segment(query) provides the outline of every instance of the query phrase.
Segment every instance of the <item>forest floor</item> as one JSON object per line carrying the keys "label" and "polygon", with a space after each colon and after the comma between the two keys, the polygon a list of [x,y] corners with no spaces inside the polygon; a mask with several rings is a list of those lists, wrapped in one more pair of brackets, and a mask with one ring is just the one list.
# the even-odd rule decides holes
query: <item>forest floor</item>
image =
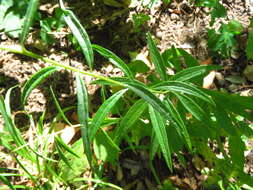
{"label": "forest floor", "polygon": [[[184,49],[198,59],[200,63],[211,63],[221,65],[225,68],[217,74],[225,80],[221,83],[212,82],[212,88],[223,88],[232,93],[245,93],[249,96],[253,95],[253,81],[247,80],[243,73],[244,69],[253,63],[245,58],[246,31],[238,37],[239,49],[236,54],[229,58],[225,59],[211,57],[207,44],[207,28],[209,28],[210,18],[209,9],[197,7],[187,0],[173,1],[169,5],[157,4],[151,9],[145,8],[138,3],[129,8],[123,6],[118,8],[106,5],[99,1],[87,1],[88,7],[83,1],[75,0],[70,5],[88,32],[92,43],[98,44],[111,50],[127,62],[131,62],[131,56],[136,55],[143,60],[149,62],[149,56],[146,43],[145,33],[149,31],[155,38],[161,52],[173,46]],[[46,110],[46,117],[49,121],[57,112],[48,89],[51,85],[63,109],[64,108],[76,104],[75,90],[73,73],[66,71],[59,71],[32,92],[25,108],[28,112],[33,114],[35,118],[39,116]],[[3,95],[13,85],[20,85],[15,90],[12,97],[12,108],[16,115],[16,122],[18,126],[23,126],[27,121],[19,112],[22,108],[20,101],[20,88],[30,76],[48,64],[27,57],[0,51],[0,90]],[[140,150],[135,153],[126,151],[120,155],[120,163],[117,167],[109,165],[106,175],[108,175],[111,183],[117,184],[125,189],[135,189],[139,190],[146,189],[152,190],[156,188],[157,184],[148,166],[148,154],[146,150]],[[36,38],[39,32],[35,30],[29,37],[27,47],[40,54],[51,58],[63,64],[74,66],[86,70],[88,69],[84,64],[84,58],[81,52],[75,50],[68,41],[67,35],[68,29],[64,28],[61,33],[57,34],[57,41],[52,45],[48,46]],[[175,173],[170,173],[163,160],[157,158],[155,166],[159,172],[160,180],[170,179],[173,184],[180,189],[202,189],[201,185],[205,177],[198,170],[189,155],[186,168],[181,167],[176,158],[174,158]],[[225,22],[233,19],[237,20],[247,29],[252,15],[247,4],[242,0],[224,0],[223,4],[228,10],[227,19],[218,19],[212,27],[219,28],[221,20]],[[106,76],[117,76],[122,74],[110,64],[99,56],[95,56],[95,71]],[[96,110],[101,101],[99,97],[99,87],[95,85],[89,85],[88,90],[93,104],[92,109]],[[137,29],[133,26],[132,15],[136,13],[147,13],[151,19]],[[50,15],[58,5],[58,1],[43,1],[39,9],[46,15]],[[18,42],[2,33],[0,44],[5,45],[14,45]],[[252,153],[248,152],[248,163],[245,167],[250,174],[253,169]],[[1,161],[0,166],[15,167],[11,161],[6,157],[5,161]],[[91,83],[93,79],[85,76],[86,83]],[[5,153],[1,151],[0,157],[5,157]]]}

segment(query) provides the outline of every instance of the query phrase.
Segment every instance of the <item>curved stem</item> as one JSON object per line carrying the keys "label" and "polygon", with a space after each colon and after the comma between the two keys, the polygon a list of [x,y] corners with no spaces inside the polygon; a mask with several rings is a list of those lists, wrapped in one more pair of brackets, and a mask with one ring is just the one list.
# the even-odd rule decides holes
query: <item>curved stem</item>
{"label": "curved stem", "polygon": [[5,50],[9,52],[15,53],[27,56],[40,60],[44,62],[46,62],[52,65],[56,66],[69,70],[80,73],[85,75],[90,76],[103,80],[113,83],[117,85],[124,86],[124,87],[126,86],[122,83],[108,78],[101,75],[90,72],[80,70],[74,67],[61,64],[58,62],[48,58],[42,56],[34,53],[30,51],[27,50],[21,46],[9,47],[4,46],[0,46],[0,50]]}

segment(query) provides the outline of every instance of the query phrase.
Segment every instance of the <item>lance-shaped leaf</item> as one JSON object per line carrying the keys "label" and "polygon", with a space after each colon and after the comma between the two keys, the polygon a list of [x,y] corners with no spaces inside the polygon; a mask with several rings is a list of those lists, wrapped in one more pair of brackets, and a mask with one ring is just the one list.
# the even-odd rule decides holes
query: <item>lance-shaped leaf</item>
{"label": "lance-shaped leaf", "polygon": [[176,93],[178,94],[175,94],[178,98],[182,104],[186,109],[188,111],[197,119],[202,122],[207,123],[211,124],[210,123],[210,119],[204,110],[191,98],[187,96],[183,95]]}
{"label": "lance-shaped leaf", "polygon": [[186,83],[186,82],[168,81],[164,81],[166,82],[162,82],[156,85],[156,89],[162,90],[169,91],[177,93],[187,94],[203,100],[213,105],[215,105],[214,101],[210,97],[209,95],[202,90],[196,87],[192,84]]}
{"label": "lance-shaped leaf", "polygon": [[162,80],[167,80],[166,68],[165,65],[164,61],[155,44],[152,38],[150,33],[147,33],[147,37],[148,47],[150,51],[151,59],[152,57],[152,62],[154,63],[155,67],[155,68],[157,72],[160,76]]}
{"label": "lance-shaped leaf", "polygon": [[64,112],[61,107],[55,95],[51,86],[50,85],[50,90],[55,104],[58,112],[59,114],[67,124],[71,126],[72,124],[71,123],[65,115]]}
{"label": "lance-shaped leaf", "polygon": [[113,95],[102,104],[95,115],[92,121],[90,128],[90,136],[91,142],[94,138],[96,133],[100,127],[103,121],[108,114],[111,110],[112,108],[116,103],[122,96],[127,90],[128,89],[124,89],[119,91]]}
{"label": "lance-shaped leaf", "polygon": [[29,3],[26,13],[25,18],[24,24],[22,32],[20,36],[20,42],[23,47],[24,45],[24,43],[26,39],[29,32],[31,25],[32,27],[33,20],[37,10],[39,2],[39,0],[30,0]]}
{"label": "lance-shaped leaf", "polygon": [[140,99],[131,107],[122,119],[114,134],[114,141],[117,145],[119,143],[122,137],[125,134],[133,127],[134,123],[139,119],[142,114],[146,109],[147,107],[147,103],[142,99]]}
{"label": "lance-shaped leaf", "polygon": [[78,104],[77,108],[78,118],[81,125],[81,133],[84,149],[87,155],[87,158],[91,168],[92,168],[92,157],[91,142],[89,134],[88,121],[89,117],[88,102],[88,95],[87,90],[83,81],[79,74],[76,75],[77,91],[77,98]]}
{"label": "lance-shaped leaf", "polygon": [[46,79],[49,75],[58,70],[58,67],[53,66],[49,66],[42,69],[33,75],[25,84],[23,88],[22,94],[21,97],[21,101],[23,105],[25,104],[28,97],[33,89],[37,87],[42,81]]}
{"label": "lance-shaped leaf", "polygon": [[188,132],[183,119],[182,118],[180,114],[177,110],[173,104],[170,100],[171,99],[167,99],[165,102],[165,104],[167,107],[169,111],[169,112],[174,120],[176,121],[176,125],[175,127],[179,135],[184,137],[185,140],[187,144],[190,149],[192,148],[192,146]]}
{"label": "lance-shaped leaf", "polygon": [[168,109],[167,108],[162,102],[159,98],[158,98],[146,87],[140,83],[139,82],[131,81],[125,81],[122,83],[126,84],[129,89],[130,89],[139,96],[146,101],[151,105],[155,108],[154,109],[158,111],[161,115],[165,117],[169,117],[168,113],[169,113]]}
{"label": "lance-shaped leaf", "polygon": [[77,40],[79,44],[86,59],[88,65],[92,70],[94,59],[93,51],[89,37],[86,31],[74,14],[72,11],[68,10],[65,8],[62,0],[60,0],[60,6],[64,13],[64,19],[67,24],[71,30],[73,34]]}
{"label": "lance-shaped leaf", "polygon": [[161,113],[156,112],[150,104],[149,107],[149,112],[153,129],[155,133],[157,140],[159,144],[164,157],[167,164],[170,169],[171,171],[172,169],[172,164],[170,148],[169,146],[168,139],[165,122],[164,118],[159,114]]}
{"label": "lance-shaped leaf", "polygon": [[179,72],[172,76],[169,80],[178,81],[183,81],[181,82],[192,80],[192,81],[204,76],[209,73],[209,72],[213,70],[220,69],[221,67],[214,65],[203,65],[199,66],[196,66],[185,69]]}
{"label": "lance-shaped leaf", "polygon": [[125,76],[131,79],[134,79],[133,74],[125,62],[115,54],[109,50],[98,45],[93,44],[92,47],[95,51],[96,51],[101,55],[106,58],[117,67],[125,74]]}

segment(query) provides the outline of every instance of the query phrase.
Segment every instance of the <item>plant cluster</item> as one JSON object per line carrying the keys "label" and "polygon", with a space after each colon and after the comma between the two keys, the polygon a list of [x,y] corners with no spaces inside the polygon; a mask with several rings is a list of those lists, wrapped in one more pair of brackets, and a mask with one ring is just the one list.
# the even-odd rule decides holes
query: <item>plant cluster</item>
{"label": "plant cluster", "polygon": [[[6,148],[19,166],[24,172],[18,172],[14,168],[1,168],[0,180],[10,188],[58,189],[70,186],[81,189],[92,184],[96,187],[109,187],[117,189],[122,189],[114,184],[106,182],[106,176],[103,176],[104,167],[100,166],[106,163],[117,164],[121,150],[120,146],[123,141],[127,142],[132,150],[141,146],[140,142],[144,137],[149,139],[147,147],[149,151],[149,165],[158,184],[166,190],[166,184],[162,185],[152,161],[157,157],[163,158],[169,170],[173,172],[173,164],[172,155],[176,155],[179,159],[181,164],[187,167],[183,153],[188,152],[197,160],[202,158],[207,164],[198,165],[200,171],[208,176],[205,186],[223,189],[253,188],[253,178],[244,172],[246,143],[248,138],[252,138],[253,131],[246,121],[253,121],[252,113],[253,107],[252,98],[229,94],[202,88],[202,80],[210,71],[222,68],[215,65],[200,65],[196,59],[182,49],[173,47],[160,54],[150,33],[147,33],[147,43],[151,59],[155,69],[152,71],[141,61],[134,64],[128,64],[110,50],[90,42],[89,36],[72,11],[66,8],[61,0],[58,17],[63,18],[66,25],[70,28],[80,47],[90,71],[84,71],[71,66],[67,66],[27,50],[25,44],[30,29],[36,19],[39,0],[30,0],[25,15],[19,41],[21,45],[16,48],[0,46],[0,49],[34,58],[52,64],[35,73],[22,87],[21,103],[25,105],[30,94],[37,86],[53,73],[61,69],[72,71],[76,73],[77,105],[73,107],[62,109],[51,88],[50,91],[59,114],[49,125],[45,126],[45,112],[36,122],[30,114],[24,112],[30,120],[30,128],[34,133],[29,139],[24,138],[14,122],[14,116],[11,111],[10,104],[10,97],[15,87],[10,88],[4,97],[0,95],[0,110],[4,123],[4,130],[1,134],[0,145]],[[229,55],[231,50],[223,50],[234,45],[233,37],[241,32],[241,25],[232,20],[229,24],[221,26],[220,35],[211,30],[209,35],[213,35],[211,47],[225,55]],[[103,101],[94,116],[90,118],[89,99],[86,85],[83,80],[82,75],[87,75],[97,78],[93,83],[110,87],[112,95]],[[110,61],[114,66],[119,68],[123,73],[123,77],[104,77],[93,72],[94,62],[94,51]],[[62,120],[71,127],[80,129],[81,138],[71,145],[64,142],[56,130],[58,120]],[[224,10],[218,0],[216,1],[199,1],[197,5],[204,5],[212,8],[212,18],[223,16]],[[51,37],[47,35],[51,27],[59,28],[63,23],[56,23],[54,19],[43,19],[41,23],[41,35],[46,41]],[[31,182],[32,186],[11,184],[9,176],[22,176]],[[76,109],[79,124],[73,125],[65,113],[72,109]],[[93,172],[91,178],[80,177],[88,168]],[[138,81],[136,76],[141,73],[146,76],[145,82]],[[168,74],[167,69],[172,69],[176,72],[173,76]],[[250,32],[248,50],[251,46],[252,36]],[[106,130],[106,126],[114,126],[113,130]],[[115,109],[120,104],[123,109]],[[250,49],[247,56],[251,56]]]}

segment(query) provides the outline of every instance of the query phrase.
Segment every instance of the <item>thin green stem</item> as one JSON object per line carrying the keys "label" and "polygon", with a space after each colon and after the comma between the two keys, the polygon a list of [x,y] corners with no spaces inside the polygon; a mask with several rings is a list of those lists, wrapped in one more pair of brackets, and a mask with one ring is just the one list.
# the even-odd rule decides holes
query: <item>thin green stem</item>
{"label": "thin green stem", "polygon": [[24,48],[20,46],[12,47],[12,48],[4,46],[0,46],[0,50],[5,50],[9,52],[15,53],[27,56],[40,60],[44,62],[46,62],[52,65],[56,66],[69,70],[80,73],[85,75],[94,77],[120,86],[125,86],[123,83],[110,79],[101,75],[90,72],[80,70],[74,67],[61,64],[58,62],[48,58],[42,56],[34,53],[30,51],[29,51]]}

